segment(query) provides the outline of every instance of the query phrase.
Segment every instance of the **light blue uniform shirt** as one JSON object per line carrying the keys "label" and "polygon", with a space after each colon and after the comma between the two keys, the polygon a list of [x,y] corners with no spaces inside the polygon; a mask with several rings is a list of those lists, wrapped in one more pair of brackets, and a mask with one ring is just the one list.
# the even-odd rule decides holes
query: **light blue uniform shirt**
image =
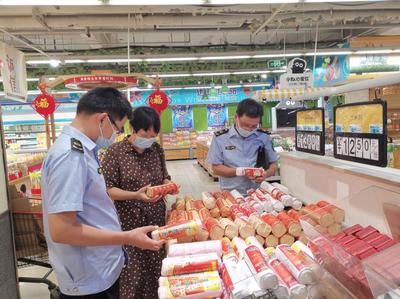
{"label": "light blue uniform shirt", "polygon": [[[277,158],[276,152],[272,149],[272,143],[270,137],[267,133],[258,131],[255,132],[246,138],[241,137],[233,126],[229,130],[217,132],[214,136],[209,150],[207,159],[210,164],[223,165],[234,168],[241,167],[253,167],[256,165],[257,155],[257,151],[260,146],[264,147],[266,151],[269,163],[275,162]],[[248,189],[257,188],[258,184],[244,176],[238,176],[234,177],[219,177],[221,190],[230,190],[237,189],[240,193],[245,194]]]}
{"label": "light blue uniform shirt", "polygon": [[[50,150],[43,164],[41,185],[42,193],[44,228],[48,249],[50,262],[55,272],[62,293],[69,295],[85,295],[99,293],[111,287],[119,277],[125,261],[122,246],[73,246],[53,242],[50,236],[48,222],[48,215],[55,213],[77,211],[77,219],[80,223],[101,229],[115,231],[121,231],[119,219],[113,203],[107,193],[104,178],[100,173],[98,160],[96,154],[96,144],[85,135],[75,128],[68,126],[63,129],[62,133]],[[82,151],[73,147],[71,138],[79,140],[82,145]]]}

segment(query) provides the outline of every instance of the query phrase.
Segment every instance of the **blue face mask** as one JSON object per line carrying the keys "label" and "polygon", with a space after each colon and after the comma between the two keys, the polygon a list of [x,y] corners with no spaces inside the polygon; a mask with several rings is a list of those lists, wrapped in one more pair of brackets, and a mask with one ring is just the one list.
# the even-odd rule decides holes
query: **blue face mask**
{"label": "blue face mask", "polygon": [[156,138],[147,138],[141,137],[136,135],[134,141],[133,140],[133,145],[141,149],[146,149],[151,147],[156,140]]}
{"label": "blue face mask", "polygon": [[[101,135],[97,138],[96,142],[96,146],[97,144],[98,148],[106,148],[110,146],[110,145],[114,143],[117,134],[115,130],[113,128],[113,132],[110,138],[106,138],[104,137],[102,129],[100,125],[99,126],[100,133]],[[112,125],[110,119],[108,118],[111,128],[112,128]]]}

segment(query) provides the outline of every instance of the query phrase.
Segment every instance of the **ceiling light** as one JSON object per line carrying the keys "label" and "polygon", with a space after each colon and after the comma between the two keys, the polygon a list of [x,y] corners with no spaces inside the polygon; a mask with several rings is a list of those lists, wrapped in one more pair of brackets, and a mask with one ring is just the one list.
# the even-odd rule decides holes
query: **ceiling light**
{"label": "ceiling light", "polygon": [[39,80],[39,78],[27,78],[27,82],[38,82]]}
{"label": "ceiling light", "polygon": [[144,60],[140,59],[107,59],[90,59],[86,61],[89,63],[119,63],[136,62],[140,62]]}
{"label": "ceiling light", "polygon": [[159,77],[162,78],[177,77],[190,77],[193,75],[191,74],[186,73],[182,74],[159,74]]}
{"label": "ceiling light", "polygon": [[28,64],[38,65],[45,64],[50,64],[51,62],[51,60],[29,60],[25,62]]}
{"label": "ceiling light", "polygon": [[211,56],[201,57],[198,59],[203,60],[228,60],[243,59],[247,59],[253,57],[250,55],[242,55],[238,56]]}
{"label": "ceiling light", "polygon": [[393,52],[393,50],[391,49],[373,49],[369,50],[359,50],[355,51],[355,54],[359,55],[362,54],[389,54]]}
{"label": "ceiling light", "polygon": [[259,84],[243,84],[243,87],[262,87],[271,86],[271,83],[263,83]]}
{"label": "ceiling light", "polygon": [[67,64],[70,64],[83,63],[87,61],[80,59],[72,59],[70,60],[65,60],[66,65]]}
{"label": "ceiling light", "polygon": [[263,74],[262,73],[261,78],[266,79],[268,77],[267,74]]}
{"label": "ceiling light", "polygon": [[273,70],[272,73],[282,73],[286,72],[286,70]]}
{"label": "ceiling light", "polygon": [[239,71],[235,72],[232,72],[233,75],[243,75],[247,74],[251,75],[256,74],[266,74],[272,72],[270,71]]}
{"label": "ceiling light", "polygon": [[61,62],[58,60],[50,60],[50,65],[53,67],[58,67],[59,66]]}
{"label": "ceiling light", "polygon": [[149,83],[147,86],[148,89],[150,89],[154,86],[153,85]]}
{"label": "ceiling light", "polygon": [[192,75],[196,77],[207,76],[224,76],[232,74],[228,72],[222,72],[220,73],[196,73]]}
{"label": "ceiling light", "polygon": [[144,59],[145,61],[150,62],[160,62],[177,61],[192,61],[197,60],[200,58],[192,57],[168,57],[166,58],[148,58]]}
{"label": "ceiling light", "polygon": [[172,90],[180,90],[184,88],[181,87],[169,87],[165,88],[161,88],[161,90],[165,91]]}
{"label": "ceiling light", "polygon": [[307,56],[315,56],[313,55],[319,56],[336,55],[348,55],[353,53],[353,51],[336,51],[328,52],[330,51],[326,51],[324,52],[318,52],[316,53],[312,52],[308,52],[304,54]]}

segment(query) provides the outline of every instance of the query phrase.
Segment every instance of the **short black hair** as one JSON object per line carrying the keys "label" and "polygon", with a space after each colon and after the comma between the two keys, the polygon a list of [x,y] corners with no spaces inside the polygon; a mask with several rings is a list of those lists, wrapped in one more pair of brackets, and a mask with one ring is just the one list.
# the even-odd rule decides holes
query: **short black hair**
{"label": "short black hair", "polygon": [[153,128],[154,132],[158,134],[160,130],[161,125],[160,122],[160,117],[157,111],[154,109],[150,107],[145,106],[141,106],[141,107],[136,108],[131,115],[129,119],[130,124],[134,130],[136,132],[137,132],[141,129],[145,130],[146,131],[151,128]]}
{"label": "short black hair", "polygon": [[244,115],[245,115],[251,118],[262,117],[263,115],[263,109],[262,104],[253,99],[249,98],[245,99],[240,102],[239,103],[237,107],[236,114],[240,117]]}
{"label": "short black hair", "polygon": [[113,120],[121,120],[127,116],[129,117],[132,112],[131,106],[125,95],[116,89],[109,87],[98,87],[89,91],[84,95],[80,99],[77,106],[77,114],[84,113],[88,114],[103,113],[108,113]]}

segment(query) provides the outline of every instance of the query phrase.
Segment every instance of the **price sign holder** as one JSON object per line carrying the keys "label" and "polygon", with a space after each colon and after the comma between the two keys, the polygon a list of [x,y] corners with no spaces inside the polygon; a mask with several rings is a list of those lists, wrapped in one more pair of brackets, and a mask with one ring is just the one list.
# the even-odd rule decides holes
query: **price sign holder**
{"label": "price sign holder", "polygon": [[371,102],[363,102],[338,106],[334,108],[334,157],[339,159],[352,161],[375,166],[387,167],[387,105],[385,101],[379,100],[375,100]]}
{"label": "price sign holder", "polygon": [[313,154],[321,155],[325,155],[325,125],[324,108],[314,108],[312,109],[303,109],[296,111],[296,118],[295,116],[296,124],[295,136],[296,140],[296,150]]}

